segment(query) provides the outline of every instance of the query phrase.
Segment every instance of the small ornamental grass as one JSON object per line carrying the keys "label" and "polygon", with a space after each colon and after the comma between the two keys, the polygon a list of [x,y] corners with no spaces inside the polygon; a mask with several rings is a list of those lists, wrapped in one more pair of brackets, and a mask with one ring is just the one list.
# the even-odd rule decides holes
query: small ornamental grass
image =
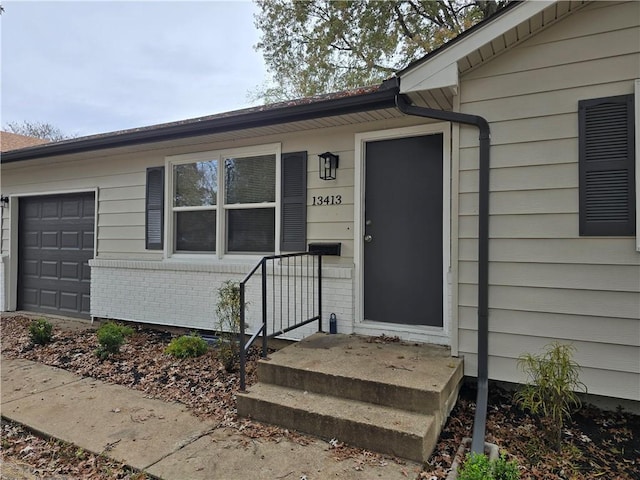
{"label": "small ornamental grass", "polygon": [[240,312],[241,308],[240,295],[240,288],[239,284],[231,281],[227,281],[222,284],[218,290],[218,299],[216,311],[218,320],[218,329],[220,333],[218,348],[218,357],[225,367],[226,371],[231,372],[235,370],[241,347],[239,343],[240,331]]}
{"label": "small ornamental grass", "polygon": [[181,336],[172,340],[165,350],[166,353],[178,358],[191,358],[198,357],[207,352],[208,348],[207,342],[197,334],[195,334]]}
{"label": "small ornamental grass", "polygon": [[457,476],[458,480],[516,480],[520,479],[520,475],[516,461],[507,461],[506,455],[502,454],[497,460],[489,460],[487,456],[483,454],[472,453],[467,456],[465,461],[459,471]]}
{"label": "small ornamental grass", "polygon": [[45,345],[51,342],[53,333],[53,327],[50,322],[43,318],[40,318],[35,320],[30,324],[29,329],[30,337],[33,344],[38,345]]}
{"label": "small ornamental grass", "polygon": [[557,451],[561,451],[562,433],[565,419],[570,420],[572,411],[581,407],[581,402],[576,392],[587,392],[586,385],[579,380],[580,366],[572,359],[575,348],[571,345],[562,344],[558,342],[554,342],[545,346],[545,352],[540,355],[525,354],[520,356],[518,360],[518,365],[528,377],[526,385],[516,393],[514,399],[521,408],[531,411],[533,414],[542,416],[548,433],[548,439]]}
{"label": "small ornamental grass", "polygon": [[116,354],[120,351],[120,348],[124,343],[126,337],[132,335],[134,332],[133,328],[112,321],[108,321],[99,328],[97,332],[97,338],[100,345],[96,351],[96,355],[103,360],[107,358],[111,355]]}

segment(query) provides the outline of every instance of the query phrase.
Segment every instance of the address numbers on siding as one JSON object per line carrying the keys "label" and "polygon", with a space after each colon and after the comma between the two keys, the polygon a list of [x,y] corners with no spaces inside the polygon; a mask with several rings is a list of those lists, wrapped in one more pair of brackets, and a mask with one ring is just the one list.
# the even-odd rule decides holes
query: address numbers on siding
{"label": "address numbers on siding", "polygon": [[329,195],[325,196],[312,196],[312,206],[319,206],[342,205],[342,195]]}

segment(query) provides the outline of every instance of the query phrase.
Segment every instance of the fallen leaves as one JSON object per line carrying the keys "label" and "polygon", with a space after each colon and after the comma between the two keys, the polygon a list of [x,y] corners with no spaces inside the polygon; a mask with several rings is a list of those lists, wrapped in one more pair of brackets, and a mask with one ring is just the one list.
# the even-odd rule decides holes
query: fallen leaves
{"label": "fallen leaves", "polygon": [[[549,448],[544,441],[543,427],[539,419],[523,412],[511,403],[512,394],[492,384],[489,391],[489,403],[486,434],[487,441],[495,443],[517,461],[521,469],[521,478],[529,480],[588,480],[596,478],[623,480],[634,480],[640,478],[640,416],[622,412],[606,412],[588,404],[573,415],[573,421],[567,423],[563,432],[563,450],[558,453]],[[418,478],[427,478],[431,480],[446,478],[462,438],[471,435],[475,410],[475,392],[472,387],[464,386],[461,391],[459,400],[446,424],[435,450]]]}
{"label": "fallen leaves", "polygon": [[396,336],[388,336],[384,334],[383,334],[379,336],[373,336],[367,337],[367,343],[385,344],[390,343],[397,343],[401,342],[401,341],[400,337]]}
{"label": "fallen leaves", "polygon": [[1,426],[2,446],[2,462],[10,462],[5,471],[5,465],[2,466],[2,478],[17,466],[23,473],[18,478],[68,478],[92,480],[114,479],[131,480],[143,480],[149,477],[120,463],[113,461],[102,455],[96,455],[74,446],[54,439],[45,439],[32,434],[22,426],[2,420]]}
{"label": "fallen leaves", "polygon": [[[229,374],[218,360],[215,351],[211,350],[201,357],[178,360],[163,352],[173,336],[168,333],[138,327],[135,332],[122,347],[120,353],[102,361],[94,353],[98,346],[95,331],[67,331],[55,329],[52,343],[42,347],[31,345],[27,329],[30,319],[20,316],[2,318],[2,339],[3,354],[9,357],[20,357],[65,369],[74,373],[142,391],[151,397],[184,403],[195,415],[205,418],[213,418],[224,422],[225,426],[235,426],[235,396],[240,380],[237,374]],[[249,385],[255,380],[255,363],[258,355],[255,349],[251,354],[247,376]]]}
{"label": "fallen leaves", "polygon": [[[147,396],[184,404],[194,414],[202,418],[215,419],[220,427],[231,427],[243,435],[242,446],[248,448],[257,439],[280,442],[284,437],[303,446],[314,440],[303,434],[237,417],[235,397],[239,387],[238,374],[226,372],[213,350],[198,358],[177,360],[163,352],[173,336],[168,333],[139,327],[118,354],[104,361],[99,360],[94,353],[98,345],[94,331],[54,329],[53,343],[43,346],[32,347],[28,332],[29,318],[18,315],[4,315],[0,324],[3,356],[24,358],[65,369],[81,375],[143,391]],[[511,394],[491,384],[487,424],[487,441],[498,444],[520,464],[523,479],[538,480],[584,480],[598,478],[623,480],[640,479],[640,417],[620,411],[606,412],[588,405],[575,415],[563,432],[565,448],[559,454],[549,450],[543,442],[541,422],[513,406]],[[104,478],[141,479],[116,463],[104,464],[106,458],[82,452],[78,457],[72,446],[63,447],[52,441],[40,439],[14,425],[2,423],[3,453],[5,457],[28,463],[33,469],[50,475],[63,474],[73,478],[100,479]],[[403,468],[403,475],[409,478],[436,480],[446,478],[462,439],[471,435],[475,410],[475,392],[472,387],[464,386],[433,453],[422,469]],[[355,471],[361,472],[368,466],[385,467],[389,457],[346,445],[334,437],[326,446],[336,461],[350,461]],[[248,366],[248,384],[255,382],[258,350],[252,350]],[[399,342],[397,337],[369,337],[368,342],[380,344]],[[146,421],[150,413],[132,412],[132,421]],[[130,414],[123,406],[113,406],[113,414]],[[112,476],[101,476],[105,466],[117,473]],[[388,365],[393,369],[410,367]],[[397,464],[407,465],[398,459],[393,459]]]}

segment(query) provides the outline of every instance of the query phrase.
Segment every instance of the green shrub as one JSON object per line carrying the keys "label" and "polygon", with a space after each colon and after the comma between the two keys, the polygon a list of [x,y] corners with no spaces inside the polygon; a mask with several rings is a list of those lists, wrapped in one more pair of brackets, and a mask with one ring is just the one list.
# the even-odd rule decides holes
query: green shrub
{"label": "green shrub", "polygon": [[208,349],[208,344],[203,338],[196,334],[186,335],[173,339],[165,350],[165,352],[177,358],[191,358],[203,355]]}
{"label": "green shrub", "polygon": [[125,340],[126,337],[132,335],[135,331],[130,327],[112,321],[108,321],[99,328],[97,332],[97,337],[100,345],[95,354],[102,359],[106,359],[109,355],[118,353]]}
{"label": "green shrub", "polygon": [[490,475],[489,460],[485,455],[481,454],[472,453],[467,456],[464,462],[458,472],[458,480],[490,480]]}
{"label": "green shrub", "polygon": [[506,457],[503,453],[497,460],[489,460],[487,456],[483,454],[470,453],[458,472],[458,480],[518,480],[520,476],[516,461],[507,461]]}
{"label": "green shrub", "polygon": [[545,346],[545,353],[541,355],[524,354],[519,357],[518,365],[528,377],[527,384],[517,392],[514,398],[517,404],[533,413],[544,417],[550,443],[560,452],[561,447],[562,431],[565,418],[570,419],[572,410],[580,408],[581,402],[575,391],[587,392],[587,388],[579,379],[579,366],[572,358],[575,347],[555,342]]}
{"label": "green shrub", "polygon": [[491,462],[493,467],[493,476],[495,480],[516,480],[520,478],[520,473],[516,461],[507,461],[506,455],[502,454],[499,458]]}
{"label": "green shrub", "polygon": [[239,284],[231,281],[225,281],[218,290],[218,301],[216,310],[218,321],[218,328],[220,335],[218,345],[218,356],[228,372],[233,371],[239,357],[240,311],[241,307],[240,300],[240,289]]}
{"label": "green shrub", "polygon": [[44,318],[40,318],[35,320],[30,324],[29,329],[31,340],[34,344],[39,345],[44,345],[52,341],[53,328],[52,324]]}

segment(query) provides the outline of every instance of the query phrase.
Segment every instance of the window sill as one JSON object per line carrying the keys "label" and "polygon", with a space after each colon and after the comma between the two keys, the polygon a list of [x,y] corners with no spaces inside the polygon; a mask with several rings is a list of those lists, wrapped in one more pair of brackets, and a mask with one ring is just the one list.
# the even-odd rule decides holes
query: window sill
{"label": "window sill", "polygon": [[219,258],[216,253],[211,254],[199,253],[176,253],[164,259],[165,262],[190,263],[204,263],[211,264],[234,263],[254,264],[261,260],[264,256],[273,255],[268,253],[251,255],[243,255],[225,254],[224,258]]}

